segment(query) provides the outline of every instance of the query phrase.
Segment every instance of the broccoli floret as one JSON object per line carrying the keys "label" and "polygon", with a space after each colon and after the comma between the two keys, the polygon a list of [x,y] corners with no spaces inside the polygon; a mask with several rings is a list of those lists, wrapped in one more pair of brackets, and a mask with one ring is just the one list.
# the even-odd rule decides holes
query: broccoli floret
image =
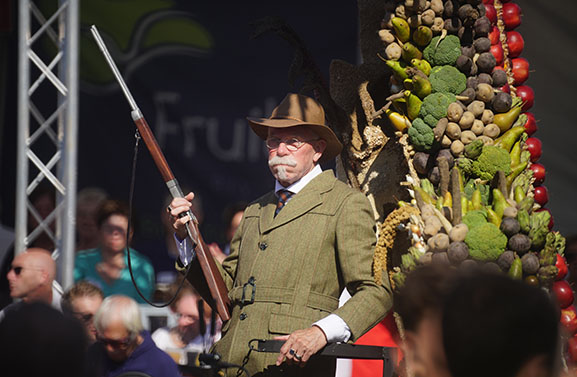
{"label": "broccoli floret", "polygon": [[488,222],[487,219],[487,213],[484,209],[475,210],[469,211],[463,216],[462,222],[467,225],[469,229],[475,228]]}
{"label": "broccoli floret", "polygon": [[416,118],[412,123],[407,132],[409,137],[410,142],[416,150],[421,151],[428,151],[432,150],[435,145],[435,139],[433,129],[426,124],[422,119]]}
{"label": "broccoli floret", "polygon": [[466,174],[474,178],[479,178],[485,180],[491,180],[497,171],[503,171],[507,176],[511,171],[511,161],[509,153],[505,150],[496,146],[485,145],[480,156],[475,160],[462,157],[456,160],[458,167]]}
{"label": "broccoli floret", "polygon": [[434,37],[428,46],[424,49],[423,54],[424,58],[433,66],[444,65],[455,65],[457,59],[461,54],[461,46],[459,37],[455,35],[448,35],[436,46],[441,36]]}
{"label": "broccoli floret", "polygon": [[457,95],[463,92],[466,88],[467,77],[454,66],[446,65],[433,68],[429,78],[432,88],[432,92],[448,92]]}
{"label": "broccoli floret", "polygon": [[425,123],[434,128],[440,119],[447,116],[447,108],[451,103],[455,102],[456,98],[454,94],[448,93],[434,93],[425,97],[421,105],[421,108],[419,113],[419,117],[423,119]]}
{"label": "broccoli floret", "polygon": [[495,261],[505,250],[508,240],[506,235],[502,233],[498,227],[491,223],[487,222],[470,229],[465,239],[465,242],[469,248],[469,252],[472,258],[479,261]]}

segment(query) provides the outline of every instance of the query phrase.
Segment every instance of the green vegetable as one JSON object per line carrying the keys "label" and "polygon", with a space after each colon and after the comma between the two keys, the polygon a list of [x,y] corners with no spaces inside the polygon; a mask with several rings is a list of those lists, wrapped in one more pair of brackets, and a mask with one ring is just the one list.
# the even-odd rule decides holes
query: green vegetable
{"label": "green vegetable", "polygon": [[423,54],[424,58],[433,66],[444,65],[455,65],[457,59],[461,54],[461,46],[459,37],[455,35],[448,35],[440,41],[441,36],[438,36],[433,38],[428,46],[424,49]]}
{"label": "green vegetable", "polygon": [[433,150],[437,143],[435,139],[433,129],[426,124],[421,118],[417,118],[412,122],[412,126],[407,131],[410,142],[416,150],[421,151],[429,151]]}
{"label": "green vegetable", "polygon": [[401,263],[402,271],[406,272],[410,272],[416,268],[416,262],[413,255],[409,253],[408,253],[401,255]]}
{"label": "green vegetable", "polygon": [[474,159],[478,158],[482,151],[484,144],[483,140],[479,139],[477,139],[465,146],[464,153],[465,157],[469,158],[474,160]]}
{"label": "green vegetable", "polygon": [[565,247],[565,238],[558,232],[551,232],[546,235],[546,240],[545,245],[543,249],[539,254],[539,261],[542,266],[555,265],[557,257],[557,253],[562,255]]}
{"label": "green vegetable", "polygon": [[471,176],[480,178],[484,180],[491,180],[497,171],[503,171],[506,175],[511,172],[510,159],[510,155],[506,150],[490,145],[485,145],[480,156],[476,160],[472,161],[470,159],[462,158],[458,159],[458,165],[463,171]]}
{"label": "green vegetable", "polygon": [[482,210],[472,210],[467,212],[463,217],[462,222],[467,225],[469,230],[484,224],[487,223],[487,214],[486,210],[480,209]]}
{"label": "green vegetable", "polygon": [[504,149],[509,152],[515,143],[521,136],[525,131],[524,126],[519,126],[511,128],[504,133],[495,141],[493,145],[498,146]]}
{"label": "green vegetable", "polygon": [[429,179],[425,178],[422,178],[420,184],[421,182],[421,188],[428,194],[433,198],[437,198],[437,194],[435,192],[435,188],[434,186]]}
{"label": "green vegetable", "polygon": [[422,103],[419,115],[425,122],[427,124],[432,128],[434,128],[439,120],[447,116],[447,111],[448,107],[451,103],[455,102],[456,98],[454,94],[448,93],[434,93],[425,97]]}
{"label": "green vegetable", "polygon": [[508,276],[514,279],[520,280],[522,277],[522,260],[517,256],[516,256],[508,272]]}
{"label": "green vegetable", "polygon": [[475,179],[470,179],[466,184],[463,191],[467,198],[475,203],[473,199],[473,194],[474,196],[476,190],[479,190],[481,195],[481,205],[488,205],[489,201],[490,193],[490,186],[488,185],[475,182]]}
{"label": "green vegetable", "polygon": [[525,233],[528,233],[530,230],[530,217],[527,210],[525,209],[520,209],[517,215],[517,219],[520,225],[520,230]]}
{"label": "green vegetable", "polygon": [[532,245],[532,249],[537,250],[541,249],[545,245],[546,237],[549,232],[549,228],[548,226],[550,219],[551,214],[547,211],[542,211],[538,212],[532,212],[530,216],[530,227],[529,236],[531,239]]}
{"label": "green vegetable", "polygon": [[438,92],[451,93],[457,95],[463,92],[466,88],[467,77],[454,66],[447,65],[433,68],[429,77],[432,87],[432,93]]}
{"label": "green vegetable", "polygon": [[472,258],[479,261],[495,261],[504,252],[507,244],[507,238],[500,230],[497,226],[491,223],[485,223],[475,227],[471,227],[465,239],[465,242],[469,248],[469,252]]}
{"label": "green vegetable", "polygon": [[546,266],[540,267],[537,276],[539,280],[541,285],[545,287],[549,287],[553,282],[555,279],[558,272],[558,268],[553,265],[549,266]]}

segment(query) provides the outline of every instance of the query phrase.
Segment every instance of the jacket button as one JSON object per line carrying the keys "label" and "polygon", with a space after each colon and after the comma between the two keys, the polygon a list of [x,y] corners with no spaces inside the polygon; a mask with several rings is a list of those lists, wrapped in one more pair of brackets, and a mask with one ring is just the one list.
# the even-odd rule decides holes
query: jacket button
{"label": "jacket button", "polygon": [[245,313],[241,313],[239,317],[241,321],[242,320],[243,320],[247,318],[247,314]]}
{"label": "jacket button", "polygon": [[260,245],[259,246],[260,250],[264,251],[267,247],[268,246],[267,243],[263,242],[258,244]]}

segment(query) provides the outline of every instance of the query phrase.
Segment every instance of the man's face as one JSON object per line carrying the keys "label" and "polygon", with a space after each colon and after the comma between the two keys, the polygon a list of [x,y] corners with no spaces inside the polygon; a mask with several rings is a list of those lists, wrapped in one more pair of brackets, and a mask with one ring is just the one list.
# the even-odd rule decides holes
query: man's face
{"label": "man's face", "polygon": [[405,353],[407,362],[413,371],[415,377],[451,377],[448,368],[442,340],[442,327],[440,315],[428,313],[423,318],[415,331],[407,331],[407,339]]}
{"label": "man's face", "polygon": [[97,295],[91,296],[83,296],[75,298],[71,303],[71,307],[73,315],[81,321],[85,327],[90,343],[95,342],[97,333],[93,323],[93,319],[96,312],[100,306],[103,301],[101,297]]}
{"label": "man's face", "polygon": [[[279,140],[284,141],[275,149],[269,149],[269,167],[273,175],[282,186],[287,187],[300,179],[310,171],[311,171],[322,155],[326,146],[326,142],[318,137],[316,134],[306,127],[302,126],[282,128],[269,128],[268,139]],[[292,139],[302,141],[306,141],[300,148],[295,151],[290,151],[285,142]]]}
{"label": "man's face", "polygon": [[120,321],[114,321],[109,323],[102,333],[99,333],[97,337],[99,342],[103,345],[109,358],[116,362],[123,362],[129,357],[137,346],[137,337],[131,337],[129,332]]}
{"label": "man's face", "polygon": [[181,335],[192,338],[196,337],[199,333],[199,321],[198,298],[192,295],[184,295],[179,301],[176,306],[175,310],[178,320],[178,329]]}
{"label": "man's face", "polygon": [[119,252],[123,251],[125,249],[127,242],[126,231],[127,233],[128,222],[127,218],[121,215],[111,215],[107,220],[103,222],[100,228],[101,241],[102,247],[112,251]]}
{"label": "man's face", "polygon": [[25,299],[29,296],[46,282],[48,278],[46,271],[40,266],[34,263],[34,259],[25,253],[22,253],[15,257],[12,263],[12,267],[8,273],[7,277],[9,284],[11,297]]}

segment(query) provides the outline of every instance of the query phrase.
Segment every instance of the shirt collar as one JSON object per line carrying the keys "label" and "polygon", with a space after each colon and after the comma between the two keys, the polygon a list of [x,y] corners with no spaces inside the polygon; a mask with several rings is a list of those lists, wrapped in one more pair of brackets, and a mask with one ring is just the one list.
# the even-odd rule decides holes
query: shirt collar
{"label": "shirt collar", "polygon": [[282,190],[287,190],[295,194],[299,193],[307,184],[317,176],[322,173],[322,169],[319,164],[316,164],[314,168],[299,180],[287,187],[282,186],[277,180],[275,186],[275,194]]}

